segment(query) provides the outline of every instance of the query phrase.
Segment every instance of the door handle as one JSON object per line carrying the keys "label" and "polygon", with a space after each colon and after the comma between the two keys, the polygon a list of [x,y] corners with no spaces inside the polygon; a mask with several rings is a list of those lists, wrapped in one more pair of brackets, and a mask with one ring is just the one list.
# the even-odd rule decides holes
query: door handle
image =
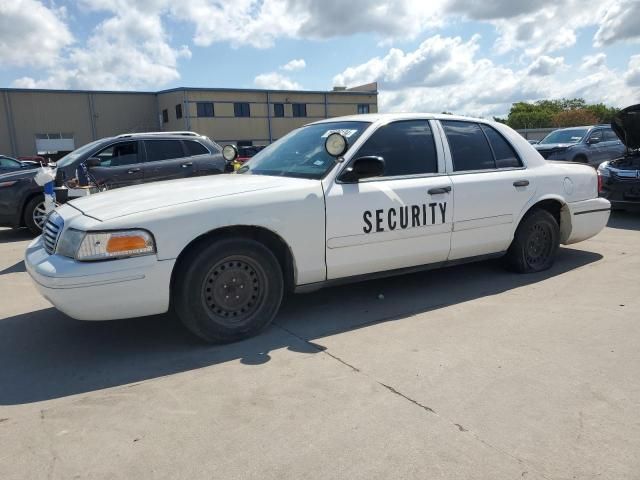
{"label": "door handle", "polygon": [[182,168],[187,168],[193,166],[193,163],[192,162],[188,162],[181,165]]}
{"label": "door handle", "polygon": [[140,172],[140,168],[132,168],[127,171],[128,174],[131,174]]}
{"label": "door handle", "polygon": [[451,191],[451,186],[445,186],[447,187],[442,187],[432,188],[428,190],[428,194],[433,195],[438,194],[442,194],[447,193]]}
{"label": "door handle", "polygon": [[527,180],[518,180],[520,181],[515,181],[513,184],[514,187],[525,187],[529,185],[529,181]]}

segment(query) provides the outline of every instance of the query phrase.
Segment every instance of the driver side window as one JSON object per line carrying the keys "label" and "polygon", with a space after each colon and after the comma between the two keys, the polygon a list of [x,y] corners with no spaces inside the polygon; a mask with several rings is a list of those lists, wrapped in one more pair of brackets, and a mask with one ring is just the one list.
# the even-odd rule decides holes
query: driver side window
{"label": "driver side window", "polygon": [[394,122],[378,128],[359,150],[354,158],[366,156],[378,156],[383,158],[385,162],[385,177],[438,173],[438,165],[436,149],[430,124],[427,120],[409,120]]}
{"label": "driver side window", "polygon": [[130,141],[128,142],[123,142],[112,145],[104,149],[93,157],[100,159],[100,167],[116,167],[129,165],[139,163],[138,156],[138,141]]}

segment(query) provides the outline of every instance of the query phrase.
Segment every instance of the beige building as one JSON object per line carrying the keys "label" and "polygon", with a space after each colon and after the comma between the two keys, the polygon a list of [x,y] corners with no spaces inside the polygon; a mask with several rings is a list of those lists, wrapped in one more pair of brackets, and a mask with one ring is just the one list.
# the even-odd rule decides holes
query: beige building
{"label": "beige building", "polygon": [[29,156],[44,152],[67,152],[96,139],[123,133],[166,130],[190,130],[206,135],[220,143],[236,143],[242,145],[264,145],[278,139],[296,127],[324,118],[361,113],[377,113],[377,85],[373,83],[349,89],[336,87],[333,91],[289,91],[281,90],[177,88],[158,92],[124,92],[17,89],[0,89],[0,153],[15,156]]}

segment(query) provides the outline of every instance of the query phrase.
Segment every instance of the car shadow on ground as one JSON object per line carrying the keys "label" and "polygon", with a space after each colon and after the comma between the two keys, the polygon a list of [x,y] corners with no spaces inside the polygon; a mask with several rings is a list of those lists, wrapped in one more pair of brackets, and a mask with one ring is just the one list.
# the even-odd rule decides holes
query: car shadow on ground
{"label": "car shadow on ground", "polygon": [[22,241],[31,240],[37,236],[33,234],[27,229],[25,228],[18,229],[0,228],[0,244]]}
{"label": "car shadow on ground", "polygon": [[640,212],[618,211],[612,211],[610,218],[608,222],[607,227],[611,228],[631,230],[640,231]]}
{"label": "car shadow on ground", "polygon": [[543,281],[600,260],[603,256],[591,252],[562,248],[554,267],[547,272],[525,275],[506,272],[496,260],[331,288],[308,294],[289,296],[274,325],[258,336],[232,345],[212,346],[204,344],[187,332],[178,322],[168,315],[109,322],[81,322],[70,319],[53,308],[49,308],[0,320],[0,405],[15,405],[53,399],[146,380],[230,361],[238,360],[247,365],[261,364],[270,361],[269,352],[282,348],[308,353],[322,352],[321,338],[366,327],[379,322],[400,321],[409,316],[499,293]]}

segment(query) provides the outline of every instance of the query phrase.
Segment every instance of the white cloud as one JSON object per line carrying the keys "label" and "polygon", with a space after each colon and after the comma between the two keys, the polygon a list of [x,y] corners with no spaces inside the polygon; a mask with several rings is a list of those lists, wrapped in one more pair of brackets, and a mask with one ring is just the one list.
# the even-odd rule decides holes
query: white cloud
{"label": "white cloud", "polygon": [[41,2],[33,0],[0,0],[0,66],[30,66],[41,67],[55,64],[62,49],[73,43],[73,36],[64,20],[65,9],[46,8]]}
{"label": "white cloud", "polygon": [[302,86],[288,77],[275,72],[271,72],[257,75],[254,80],[256,87],[265,89],[282,90],[298,90],[302,89]]}
{"label": "white cloud", "polygon": [[[435,112],[446,111],[479,116],[505,115],[513,102],[534,100],[546,98],[582,97],[589,101],[621,106],[632,103],[640,91],[626,85],[620,73],[603,67],[591,75],[578,74],[570,71],[561,75],[541,74],[560,69],[567,70],[563,58],[541,57],[535,60],[532,65],[516,69],[495,64],[490,59],[479,56],[479,37],[475,36],[466,42],[458,37],[443,37],[436,35],[426,40],[414,51],[406,52],[393,48],[383,57],[375,57],[364,63],[350,67],[334,77],[334,84],[350,85],[375,81],[379,82],[380,93],[379,97],[380,111]],[[537,70],[539,75],[531,75],[531,69]],[[627,78],[637,79],[632,73]],[[635,71],[630,63],[630,72]],[[640,64],[638,72],[640,80]]]}
{"label": "white cloud", "polygon": [[310,38],[319,39],[352,35],[358,33],[372,33],[384,38],[413,38],[429,26],[437,25],[441,21],[439,5],[445,0],[432,0],[428,3],[421,0],[352,0],[348,2],[341,0],[326,0],[321,2],[314,0],[236,0],[232,2],[223,2],[212,0],[187,0],[173,3],[170,9],[174,16],[195,25],[194,41],[196,45],[207,46],[217,42],[228,42],[235,46],[248,45],[258,48],[271,48],[277,38]]}
{"label": "white cloud", "polygon": [[553,74],[565,66],[563,57],[551,57],[543,55],[534,60],[534,62],[529,66],[528,73],[535,76],[548,76]]}
{"label": "white cloud", "polygon": [[159,15],[151,15],[131,7],[125,8],[124,2],[98,2],[98,0],[85,0],[85,4],[93,8],[113,8],[116,13],[97,25],[85,45],[70,48],[67,56],[49,69],[47,77],[39,79],[24,77],[14,81],[14,86],[21,87],[97,89],[143,89],[160,86],[180,78],[178,70],[178,59],[191,57],[191,51],[186,46],[175,48],[170,45]]}
{"label": "white cloud", "polygon": [[306,67],[306,63],[304,59],[293,59],[284,65],[280,67],[283,70],[290,71],[301,70],[305,68]]}
{"label": "white cloud", "polygon": [[630,86],[636,87],[640,87],[640,55],[635,55],[630,58],[628,65],[628,69],[625,75],[625,82]]}
{"label": "white cloud", "polygon": [[599,53],[597,54],[584,56],[582,60],[583,60],[582,65],[581,63],[580,69],[584,70],[588,70],[606,65],[606,61],[607,57],[605,53]]}
{"label": "white cloud", "polygon": [[627,40],[636,40],[640,39],[640,2],[636,0],[622,0],[611,4],[607,10],[594,37],[594,44],[596,47],[613,44],[618,41]]}

